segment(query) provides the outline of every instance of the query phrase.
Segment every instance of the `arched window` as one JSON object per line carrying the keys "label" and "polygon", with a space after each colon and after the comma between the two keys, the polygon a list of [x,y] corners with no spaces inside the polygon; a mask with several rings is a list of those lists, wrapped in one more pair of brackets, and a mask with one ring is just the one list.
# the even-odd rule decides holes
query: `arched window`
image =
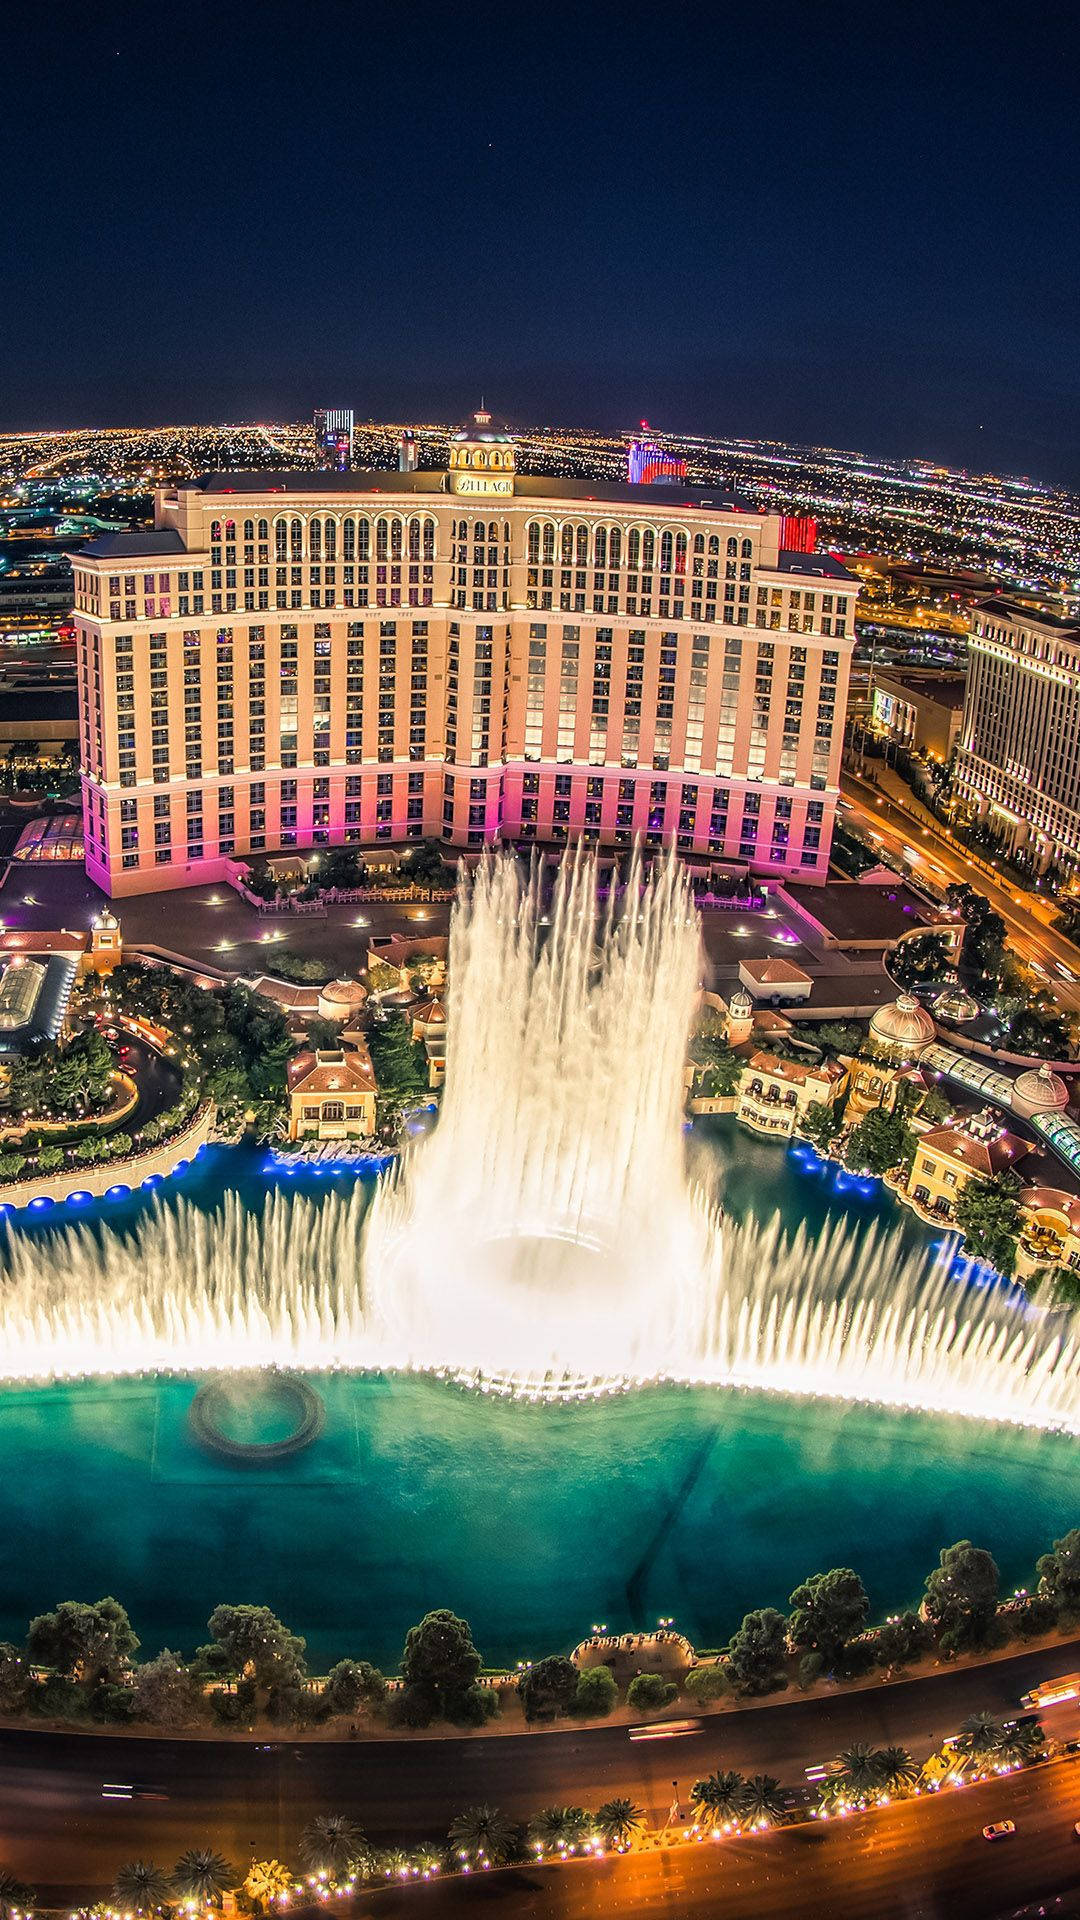
{"label": "arched window", "polygon": [[481,520],[477,520],[474,525],[474,542],[483,544],[486,539],[486,523]]}
{"label": "arched window", "polygon": [[631,571],[638,571],[640,562],[640,529],[632,528],[628,535],[628,566]]}
{"label": "arched window", "polygon": [[482,449],[477,449],[473,456],[473,463],[475,467],[482,468],[486,466],[486,456]]}
{"label": "arched window", "polygon": [[212,542],[219,543],[222,537],[222,524],[220,520],[215,520],[211,522],[210,533],[210,538]]}
{"label": "arched window", "polygon": [[370,521],[366,518],[360,518],[357,523],[357,559],[361,562],[367,562],[370,557]]}
{"label": "arched window", "polygon": [[704,555],[705,549],[705,536],[701,533],[695,534],[693,549],[695,555]]}
{"label": "arched window", "polygon": [[687,551],[687,536],[682,530],[676,533],[675,546],[675,570],[677,575],[685,575],[686,571]]}
{"label": "arched window", "polygon": [[709,536],[708,545],[708,551],[710,555],[718,555],[720,550],[720,544],[718,536],[714,535]]}
{"label": "arched window", "polygon": [[576,534],[576,565],[582,569],[588,565],[589,541],[589,529],[587,525],[579,525]]}
{"label": "arched window", "polygon": [[555,554],[555,528],[553,523],[548,522],[543,525],[543,558],[545,563],[553,563]]}
{"label": "arched window", "polygon": [[328,518],[325,523],[324,538],[325,557],[327,561],[335,561],[337,551],[337,523]]}
{"label": "arched window", "polygon": [[609,551],[609,567],[614,570],[621,566],[621,556],[622,539],[621,528],[613,527],[610,532]]}
{"label": "arched window", "polygon": [[540,528],[538,523],[530,522],[527,528],[527,560],[530,565],[538,565],[540,557]]}
{"label": "arched window", "polygon": [[418,517],[411,517],[408,524],[408,558],[410,562],[418,562],[420,558],[420,522]]}
{"label": "arched window", "polygon": [[280,562],[284,562],[287,557],[287,537],[288,533],[287,522],[283,519],[278,519],[275,523],[275,557]]}
{"label": "arched window", "polygon": [[293,562],[300,562],[303,556],[303,523],[299,517],[294,517],[290,523],[290,546],[291,558]]}
{"label": "arched window", "polygon": [[355,537],[355,522],[351,517],[347,517],[342,523],[343,543],[343,559],[347,564],[355,559],[356,542]]}
{"label": "arched window", "polygon": [[243,524],[243,538],[245,542],[253,542],[255,537],[254,528],[254,521],[251,519],[246,519]]}
{"label": "arched window", "polygon": [[499,535],[498,524],[494,522],[488,524],[487,536],[489,543],[493,544],[498,542]]}
{"label": "arched window", "polygon": [[262,543],[267,543],[269,539],[269,522],[264,518],[259,520],[258,525],[258,540]]}
{"label": "arched window", "polygon": [[568,524],[563,526],[561,533],[561,560],[563,565],[568,566],[572,564],[573,556],[573,528]]}
{"label": "arched window", "polygon": [[606,569],[607,561],[607,530],[602,526],[596,527],[594,542],[594,564],[597,569]]}
{"label": "arched window", "polygon": [[670,531],[664,531],[661,536],[660,543],[660,573],[665,574],[670,574],[672,570],[673,552],[673,538]]}
{"label": "arched window", "polygon": [[728,539],[726,549],[728,557],[737,557],[738,551],[738,542],[736,538],[732,537]]}
{"label": "arched window", "polygon": [[753,542],[749,539],[743,539],[741,547],[741,554],[743,559],[748,559],[752,558],[753,552]]}
{"label": "arched window", "polygon": [[311,560],[316,563],[320,561],[322,556],[321,541],[321,524],[318,518],[313,518],[309,524],[309,551]]}
{"label": "arched window", "polygon": [[503,538],[504,544],[509,545],[511,536],[510,531],[510,526],[508,522],[503,522]]}
{"label": "arched window", "polygon": [[231,543],[235,543],[236,537],[236,525],[234,520],[230,518],[225,521],[225,541]]}
{"label": "arched window", "polygon": [[653,569],[655,553],[655,534],[653,529],[646,528],[643,533],[642,548],[642,567],[644,571],[649,572]]}
{"label": "arched window", "polygon": [[377,520],[375,529],[376,541],[375,548],[377,561],[385,561],[388,556],[389,541],[388,536],[388,523],[383,516]]}
{"label": "arched window", "polygon": [[428,562],[435,561],[435,546],[436,524],[433,518],[426,518],[423,524],[423,559]]}

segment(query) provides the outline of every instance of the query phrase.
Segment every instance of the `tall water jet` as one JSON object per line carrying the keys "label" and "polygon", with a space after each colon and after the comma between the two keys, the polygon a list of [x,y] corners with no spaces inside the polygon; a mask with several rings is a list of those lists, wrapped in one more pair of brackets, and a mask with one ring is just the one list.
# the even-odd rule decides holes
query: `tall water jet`
{"label": "tall water jet", "polygon": [[710,1222],[687,1188],[681,1126],[686,1041],[700,969],[699,925],[684,872],[673,858],[657,866],[647,886],[635,859],[625,888],[598,903],[594,860],[580,854],[561,865],[547,914],[539,872],[524,887],[512,858],[487,859],[459,892],[450,941],[449,1066],[438,1127],[375,1199],[366,1236],[364,1264],[372,1335],[411,1363],[523,1382],[624,1377],[667,1370],[676,1351],[691,1370],[702,1358],[692,1319],[703,1333],[702,1285],[714,1252]]}

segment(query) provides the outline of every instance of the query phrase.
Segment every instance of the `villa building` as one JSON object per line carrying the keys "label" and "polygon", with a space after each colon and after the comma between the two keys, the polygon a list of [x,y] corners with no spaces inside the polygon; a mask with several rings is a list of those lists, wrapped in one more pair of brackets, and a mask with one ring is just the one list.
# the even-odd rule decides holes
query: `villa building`
{"label": "villa building", "polygon": [[758,1051],[751,1056],[742,1075],[736,1111],[738,1119],[753,1130],[781,1138],[791,1138],[798,1121],[812,1102],[833,1105],[843,1092],[847,1079],[847,1068],[835,1060],[813,1064],[783,1058],[765,1051]]}
{"label": "villa building", "polygon": [[431,1089],[436,1089],[444,1083],[446,1071],[447,1028],[446,1012],[442,1000],[436,995],[416,1005],[412,1011],[412,1039],[423,1043],[428,1067],[428,1084]]}
{"label": "villa building", "polygon": [[289,1061],[287,1069],[287,1088],[289,1103],[289,1139],[294,1141],[309,1135],[327,1141],[355,1137],[371,1138],[375,1133],[377,1088],[372,1064],[366,1045],[358,1038],[347,1048],[303,1052]]}
{"label": "villa building", "polygon": [[1032,1149],[1027,1141],[1008,1132],[999,1117],[984,1109],[948,1125],[930,1129],[919,1137],[905,1189],[908,1196],[924,1214],[947,1221],[954,1219],[956,1198],[971,1179],[989,1179],[1014,1168],[1016,1163]]}
{"label": "villa building", "polygon": [[399,846],[427,836],[474,853],[498,839],[557,848],[582,840],[608,849],[674,846],[700,865],[824,882],[834,824],[857,583],[832,555],[786,548],[784,519],[717,490],[518,474],[513,437],[480,410],[451,439],[446,467],[432,471],[222,473],[156,491],[154,530],[97,538],[73,556],[86,863],[90,878],[115,895],[223,879],[232,859],[340,844]]}

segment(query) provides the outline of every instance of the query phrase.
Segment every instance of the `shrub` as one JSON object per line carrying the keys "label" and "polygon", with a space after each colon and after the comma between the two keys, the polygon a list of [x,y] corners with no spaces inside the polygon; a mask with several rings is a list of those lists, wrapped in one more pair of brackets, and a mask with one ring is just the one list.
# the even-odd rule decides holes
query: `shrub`
{"label": "shrub", "polygon": [[614,1676],[609,1667],[602,1664],[584,1670],[579,1676],[575,1693],[570,1705],[570,1710],[577,1718],[605,1717],[614,1709],[618,1696],[618,1689]]}
{"label": "shrub", "polygon": [[65,1158],[63,1150],[54,1144],[41,1149],[38,1155],[38,1164],[40,1171],[49,1172],[56,1170],[64,1164]]}
{"label": "shrub", "polygon": [[5,1152],[0,1155],[0,1181],[11,1181],[17,1179],[22,1172],[26,1165],[26,1155],[16,1152]]}
{"label": "shrub", "polygon": [[683,1690],[687,1697],[700,1704],[707,1704],[720,1698],[729,1691],[730,1685],[725,1669],[719,1662],[694,1666],[687,1675],[683,1684]]}
{"label": "shrub", "polygon": [[678,1691],[677,1685],[657,1674],[639,1674],[631,1681],[627,1691],[627,1703],[636,1710],[655,1710],[665,1707],[675,1698]]}

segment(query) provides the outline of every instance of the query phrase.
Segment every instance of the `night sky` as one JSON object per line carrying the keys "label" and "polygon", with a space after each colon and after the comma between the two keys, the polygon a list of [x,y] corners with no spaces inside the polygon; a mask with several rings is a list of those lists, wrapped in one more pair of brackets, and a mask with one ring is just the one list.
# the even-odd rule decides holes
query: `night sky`
{"label": "night sky", "polygon": [[805,440],[1080,483],[1077,49],[1069,6],[700,4],[671,0],[392,0],[62,4],[5,11],[0,303],[0,426],[19,427],[301,417],[316,404],[353,404],[359,418],[447,419],[486,399],[516,424],[579,424],[617,431],[643,414],[667,429]]}

